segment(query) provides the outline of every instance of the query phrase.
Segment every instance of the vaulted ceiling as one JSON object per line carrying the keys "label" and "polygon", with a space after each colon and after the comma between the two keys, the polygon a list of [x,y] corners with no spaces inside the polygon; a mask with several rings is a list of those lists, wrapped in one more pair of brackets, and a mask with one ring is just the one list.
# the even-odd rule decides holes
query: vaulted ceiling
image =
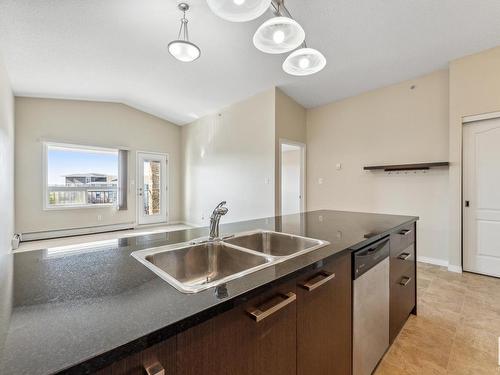
{"label": "vaulted ceiling", "polygon": [[305,29],[308,46],[319,49],[327,57],[327,67],[321,73],[307,77],[289,77],[280,67],[286,55],[269,55],[261,53],[252,44],[253,33],[265,19],[271,17],[270,12],[249,23],[233,23],[222,20],[212,13],[204,0],[191,0],[188,14],[191,40],[200,46],[203,56],[193,63],[181,63],[170,57],[166,47],[169,41],[177,37],[180,15],[174,0],[0,0],[0,46],[16,95],[113,101],[122,102],[178,124],[183,124],[276,85],[305,107],[312,107],[411,78],[445,67],[450,60],[489,48],[500,45],[500,0],[287,0],[286,4],[295,18]]}

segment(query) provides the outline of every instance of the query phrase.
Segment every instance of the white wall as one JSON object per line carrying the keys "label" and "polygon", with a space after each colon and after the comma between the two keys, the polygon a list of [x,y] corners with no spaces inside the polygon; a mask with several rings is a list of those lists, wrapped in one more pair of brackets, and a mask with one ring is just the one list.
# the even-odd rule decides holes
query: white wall
{"label": "white wall", "polygon": [[275,212],[278,216],[281,212],[281,185],[280,174],[281,174],[279,162],[280,158],[280,139],[285,139],[291,141],[299,142],[305,144],[307,139],[306,124],[306,109],[292,99],[276,87],[275,94],[275,136],[276,140],[275,147],[275,160],[276,164],[275,171]]}
{"label": "white wall", "polygon": [[451,202],[450,207],[450,264],[459,270],[461,266],[462,244],[462,135],[463,128],[461,119],[466,116],[482,114],[493,112],[500,112],[500,46],[480,53],[458,59],[450,63],[450,107],[449,126],[450,136],[449,159],[451,164],[450,171],[450,188],[449,193]]}
{"label": "white wall", "polygon": [[[16,231],[21,233],[136,222],[136,196],[135,185],[129,184],[128,201],[128,210],[119,211],[111,207],[43,211],[42,140],[108,147],[126,147],[130,149],[128,174],[132,184],[136,177],[136,151],[149,151],[169,153],[169,221],[177,221],[181,219],[180,127],[161,119],[121,104],[100,102],[26,98],[16,98],[16,164],[15,168],[16,198]],[[98,221],[98,215],[103,219]]]}
{"label": "white wall", "polygon": [[184,177],[184,188],[183,207],[186,222],[195,225],[207,224],[212,210],[221,200],[226,200],[229,208],[229,213],[223,218],[223,222],[237,221],[273,215],[275,187],[274,181],[275,169],[275,88],[267,91],[182,127],[182,141]]}
{"label": "white wall", "polygon": [[[383,163],[403,163],[425,161],[446,161],[448,157],[448,71],[442,70],[417,79],[377,90],[307,111],[307,144],[308,148],[307,169],[307,202],[309,210],[325,208],[345,210],[414,215],[420,216],[418,240],[419,256],[436,259],[444,263],[448,262],[449,211],[448,188],[448,169],[434,170],[427,173],[393,174],[365,172],[362,166]],[[343,164],[341,171],[334,168],[337,163]],[[412,84],[416,86],[414,90],[409,89]]]}
{"label": "white wall", "polygon": [[14,100],[6,70],[0,56],[0,203],[1,207],[0,222],[0,255],[10,251],[11,241],[14,230]]}
{"label": "white wall", "polygon": [[1,353],[9,320],[12,297],[12,269],[11,242],[14,231],[14,100],[8,76],[0,55],[0,351]]}
{"label": "white wall", "polygon": [[299,196],[300,196],[301,180],[301,149],[298,147],[293,150],[282,151],[281,156],[281,177],[282,191],[281,204],[282,214],[290,214],[297,213],[301,211]]}

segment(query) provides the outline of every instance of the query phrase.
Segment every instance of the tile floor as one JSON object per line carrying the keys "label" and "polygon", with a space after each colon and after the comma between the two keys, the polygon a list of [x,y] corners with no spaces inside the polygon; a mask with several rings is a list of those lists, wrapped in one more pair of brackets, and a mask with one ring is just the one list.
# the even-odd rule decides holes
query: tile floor
{"label": "tile floor", "polygon": [[500,279],[467,273],[460,274],[448,272],[445,268],[422,263],[418,263],[418,316],[411,316],[378,367],[375,375],[401,375],[412,374],[431,375],[440,374],[467,375],[500,374],[500,367],[498,363],[500,328]]}

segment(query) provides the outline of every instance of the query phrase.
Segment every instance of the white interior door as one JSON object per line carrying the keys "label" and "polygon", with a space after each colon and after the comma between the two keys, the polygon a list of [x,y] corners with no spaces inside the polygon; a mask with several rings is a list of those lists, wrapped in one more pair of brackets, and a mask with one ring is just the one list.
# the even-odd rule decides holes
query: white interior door
{"label": "white interior door", "polygon": [[137,208],[138,224],[167,223],[167,210],[168,204],[167,183],[168,179],[167,172],[167,155],[155,153],[138,152],[137,157]]}
{"label": "white interior door", "polygon": [[469,124],[464,126],[464,139],[463,162],[464,174],[463,178],[464,194],[464,249],[463,262],[464,270],[494,276],[500,276],[500,119],[493,119]]}

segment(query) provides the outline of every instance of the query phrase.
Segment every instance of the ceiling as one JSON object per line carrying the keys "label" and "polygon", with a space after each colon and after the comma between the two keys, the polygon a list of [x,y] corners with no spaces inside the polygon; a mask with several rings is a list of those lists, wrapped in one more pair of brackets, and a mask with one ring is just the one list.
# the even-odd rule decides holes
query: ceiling
{"label": "ceiling", "polygon": [[187,64],[176,61],[167,52],[166,44],[177,36],[180,16],[175,0],[0,0],[0,46],[16,95],[29,96],[114,101],[121,102],[181,125],[276,85],[304,106],[309,108],[421,75],[445,67],[450,60],[495,46],[500,44],[500,1],[494,0],[287,0],[287,7],[305,29],[308,46],[323,51],[328,63],[324,71],[310,77],[294,77],[286,75],[280,67],[286,55],[266,55],[254,48],[252,42],[253,33],[270,13],[248,23],[233,23],[225,21],[212,14],[204,0],[192,0],[188,15],[191,40],[200,46],[202,53],[200,60]]}

